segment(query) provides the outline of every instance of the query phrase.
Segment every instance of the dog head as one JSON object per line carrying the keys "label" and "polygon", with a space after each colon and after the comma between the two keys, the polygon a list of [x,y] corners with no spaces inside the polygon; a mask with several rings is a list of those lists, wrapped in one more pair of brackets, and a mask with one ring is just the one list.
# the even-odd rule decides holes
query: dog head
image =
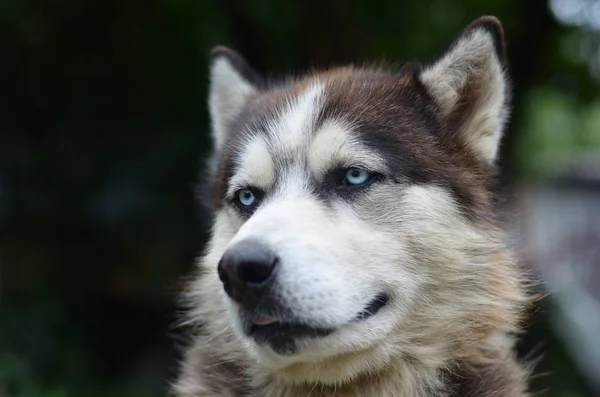
{"label": "dog head", "polygon": [[[487,337],[493,330],[513,328],[521,297],[517,277],[495,219],[494,164],[508,111],[508,94],[502,26],[496,19],[489,17],[479,19],[464,30],[441,57],[430,65],[408,64],[398,70],[391,67],[344,67],[274,82],[257,75],[237,53],[222,47],[212,51],[209,101],[215,153],[211,171],[211,205],[215,213],[212,238],[202,264],[204,285],[218,288],[218,297],[203,303],[221,306],[243,349],[270,368],[281,371],[295,367],[300,379],[337,380],[358,375],[399,355],[415,355],[417,348],[439,358],[465,350],[474,340]],[[335,374],[312,369],[312,363],[339,360]]]}

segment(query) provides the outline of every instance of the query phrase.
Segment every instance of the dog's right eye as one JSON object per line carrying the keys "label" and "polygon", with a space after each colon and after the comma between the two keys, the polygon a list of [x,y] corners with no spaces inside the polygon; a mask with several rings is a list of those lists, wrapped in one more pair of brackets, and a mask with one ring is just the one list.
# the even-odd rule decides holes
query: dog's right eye
{"label": "dog's right eye", "polygon": [[238,202],[243,206],[246,207],[252,207],[257,200],[256,195],[249,189],[241,189],[236,194]]}
{"label": "dog's right eye", "polygon": [[233,196],[230,200],[238,209],[241,212],[245,215],[251,214],[259,205],[262,197],[262,193],[256,189],[248,188],[243,188],[236,191]]}

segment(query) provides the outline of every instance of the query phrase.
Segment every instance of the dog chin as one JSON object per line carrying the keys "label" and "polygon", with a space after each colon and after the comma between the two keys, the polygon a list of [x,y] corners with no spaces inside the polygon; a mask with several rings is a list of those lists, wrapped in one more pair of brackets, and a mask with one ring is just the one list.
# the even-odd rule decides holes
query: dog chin
{"label": "dog chin", "polygon": [[273,319],[260,324],[249,324],[240,319],[238,312],[236,328],[241,334],[242,338],[248,341],[254,354],[277,366],[287,365],[300,362],[320,361],[332,356],[350,353],[368,348],[386,335],[392,327],[391,310],[388,306],[389,298],[386,294],[379,294],[353,317],[351,321],[336,327],[330,327],[308,326],[298,322],[288,321],[280,322]]}
{"label": "dog chin", "polygon": [[348,324],[338,329],[329,335],[321,338],[305,339],[297,341],[297,348],[293,354],[281,354],[265,344],[257,344],[254,339],[245,337],[248,354],[252,357],[274,376],[284,381],[296,384],[301,384],[307,382],[321,382],[327,384],[336,384],[350,380],[355,376],[377,365],[385,366],[390,358],[388,337],[394,328],[393,314],[388,312],[381,314],[370,321]]}

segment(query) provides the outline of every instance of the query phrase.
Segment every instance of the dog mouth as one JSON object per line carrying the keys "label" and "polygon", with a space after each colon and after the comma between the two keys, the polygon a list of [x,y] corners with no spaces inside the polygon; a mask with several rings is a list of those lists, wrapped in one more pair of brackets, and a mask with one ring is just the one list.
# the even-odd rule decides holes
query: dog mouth
{"label": "dog mouth", "polygon": [[324,337],[334,332],[334,328],[323,328],[313,327],[297,323],[291,323],[276,321],[260,325],[256,323],[250,327],[249,336],[253,337],[258,344],[267,344],[276,352],[280,354],[294,354],[297,350],[297,341],[303,339],[311,339],[320,337]]}
{"label": "dog mouth", "polygon": [[[274,351],[280,354],[294,354],[297,350],[297,341],[307,339],[321,338],[329,335],[335,331],[335,328],[323,327],[316,327],[298,323],[282,321],[275,317],[268,316],[258,317],[247,330],[248,336],[254,338],[257,343],[269,345]],[[354,317],[354,321],[364,321],[374,316],[383,308],[388,304],[390,299],[388,294],[380,293],[372,300]]]}
{"label": "dog mouth", "polygon": [[356,317],[356,320],[363,321],[375,315],[384,307],[388,304],[390,299],[388,294],[384,293],[380,293],[371,301],[368,304]]}

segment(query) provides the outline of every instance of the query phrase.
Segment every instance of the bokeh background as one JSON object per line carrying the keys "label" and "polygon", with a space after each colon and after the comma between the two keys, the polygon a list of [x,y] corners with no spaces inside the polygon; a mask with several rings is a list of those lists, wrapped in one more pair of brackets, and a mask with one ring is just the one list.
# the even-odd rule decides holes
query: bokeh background
{"label": "bokeh background", "polygon": [[430,60],[469,22],[480,15],[494,14],[504,22],[514,86],[514,112],[501,152],[505,180],[514,192],[513,241],[523,249],[525,264],[541,274],[553,294],[543,302],[520,346],[521,356],[538,360],[532,389],[551,397],[579,397],[600,395],[600,0],[416,0],[307,0],[303,1],[233,0],[3,0],[0,5],[0,397],[145,397],[164,396],[177,364],[181,334],[173,328],[175,292],[206,238],[207,218],[194,201],[194,186],[209,148],[206,103],[208,50],[217,43],[237,48],[261,73],[277,74],[365,59]]}

